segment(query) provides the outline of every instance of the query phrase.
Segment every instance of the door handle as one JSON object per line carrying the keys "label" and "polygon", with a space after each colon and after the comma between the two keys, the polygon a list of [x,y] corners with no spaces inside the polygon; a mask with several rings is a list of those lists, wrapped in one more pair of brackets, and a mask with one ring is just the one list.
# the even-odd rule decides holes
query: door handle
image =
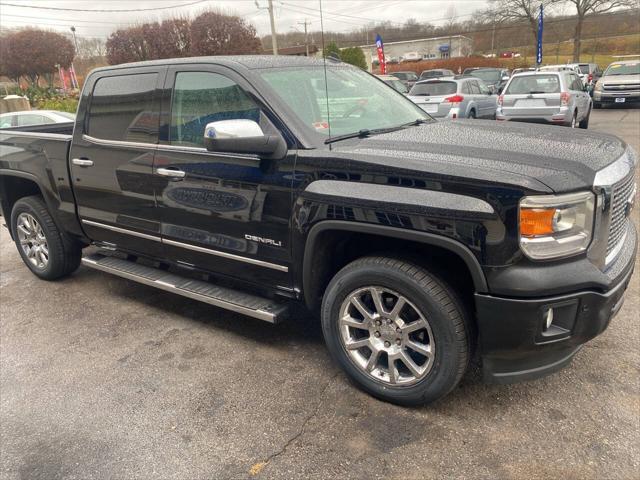
{"label": "door handle", "polygon": [[167,177],[180,178],[184,178],[186,174],[187,173],[181,170],[169,168],[157,168],[156,171],[157,174],[163,176]]}
{"label": "door handle", "polygon": [[93,161],[89,159],[83,158],[75,158],[71,160],[73,164],[76,165],[84,167],[89,167],[94,165]]}

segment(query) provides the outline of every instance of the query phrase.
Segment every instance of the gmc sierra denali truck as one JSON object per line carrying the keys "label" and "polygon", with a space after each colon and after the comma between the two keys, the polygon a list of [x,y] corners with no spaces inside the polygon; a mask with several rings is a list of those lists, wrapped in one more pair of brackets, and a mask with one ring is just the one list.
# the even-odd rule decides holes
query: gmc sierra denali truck
{"label": "gmc sierra denali truck", "polygon": [[25,264],[36,276],[50,281],[71,273],[82,265],[269,322],[280,322],[295,301],[318,313],[329,352],[355,384],[381,399],[405,405],[424,404],[444,396],[457,385],[473,356],[480,358],[485,380],[504,383],[538,377],[566,366],[584,343],[602,332],[620,308],[633,270],[637,246],[636,230],[629,217],[635,193],[636,154],[616,137],[555,127],[482,121],[436,122],[405,97],[366,72],[341,63],[302,58],[242,56],[162,60],[97,69],[86,78],[75,123],[0,132],[0,201],[11,235]]}

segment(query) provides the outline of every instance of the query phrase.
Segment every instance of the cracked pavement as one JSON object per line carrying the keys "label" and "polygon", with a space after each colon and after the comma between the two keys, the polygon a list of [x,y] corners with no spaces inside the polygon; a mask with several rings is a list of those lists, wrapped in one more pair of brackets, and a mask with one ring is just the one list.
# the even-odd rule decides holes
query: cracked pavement
{"label": "cracked pavement", "polygon": [[[508,386],[483,385],[472,370],[450,396],[430,407],[407,409],[383,403],[355,389],[327,356],[318,322],[300,313],[286,323],[274,326],[84,268],[60,282],[39,282],[23,265],[4,227],[0,233],[0,478],[5,479],[201,479],[376,479],[472,478],[477,479],[628,479],[640,477],[640,330],[637,316],[640,300],[638,275],[633,278],[623,309],[604,334],[586,345],[567,369],[541,380]],[[593,111],[590,128],[619,134],[640,151],[640,108]]]}

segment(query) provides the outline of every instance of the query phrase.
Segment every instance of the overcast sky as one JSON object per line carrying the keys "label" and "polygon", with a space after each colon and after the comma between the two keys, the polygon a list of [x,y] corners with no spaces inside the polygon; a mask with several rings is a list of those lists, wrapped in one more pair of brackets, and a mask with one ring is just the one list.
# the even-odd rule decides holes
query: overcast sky
{"label": "overcast sky", "polygon": [[[168,17],[182,15],[194,16],[206,9],[213,8],[241,16],[256,27],[259,36],[270,33],[268,12],[257,8],[254,0],[123,0],[0,0],[0,28],[35,26],[68,32],[71,25],[75,26],[79,36],[107,38],[111,31],[134,23],[161,20]],[[428,0],[322,0],[325,30],[344,32],[360,28],[373,21],[387,20],[401,24],[409,18],[438,25],[444,24],[450,5],[454,5],[459,21],[469,20],[471,12],[486,5],[486,0],[462,0],[450,1]],[[276,16],[276,29],[280,34],[295,28],[304,29],[298,22],[310,21],[310,30],[320,30],[320,0],[273,0]],[[52,9],[121,10],[162,8],[164,10],[116,12],[100,12],[57,10]],[[257,0],[260,7],[267,7],[267,0]],[[47,9],[28,8],[27,6],[47,7]],[[178,8],[166,8],[178,4]]]}

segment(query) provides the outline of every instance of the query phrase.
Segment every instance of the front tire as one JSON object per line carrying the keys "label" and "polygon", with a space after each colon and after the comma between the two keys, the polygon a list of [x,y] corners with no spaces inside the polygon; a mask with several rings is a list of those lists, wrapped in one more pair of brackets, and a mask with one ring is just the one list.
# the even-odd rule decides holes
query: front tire
{"label": "front tire", "polygon": [[39,278],[47,280],[54,280],[71,273],[77,269],[81,260],[81,246],[72,240],[56,226],[41,196],[31,196],[19,199],[14,205],[11,215],[11,228],[18,251],[27,267]]}
{"label": "front tire", "polygon": [[448,394],[459,382],[468,366],[471,345],[468,314],[457,295],[441,278],[421,267],[404,261],[383,257],[365,257],[352,262],[337,273],[328,286],[323,299],[321,316],[324,337],[331,354],[357,386],[376,397],[396,404],[412,406],[430,403]]}

